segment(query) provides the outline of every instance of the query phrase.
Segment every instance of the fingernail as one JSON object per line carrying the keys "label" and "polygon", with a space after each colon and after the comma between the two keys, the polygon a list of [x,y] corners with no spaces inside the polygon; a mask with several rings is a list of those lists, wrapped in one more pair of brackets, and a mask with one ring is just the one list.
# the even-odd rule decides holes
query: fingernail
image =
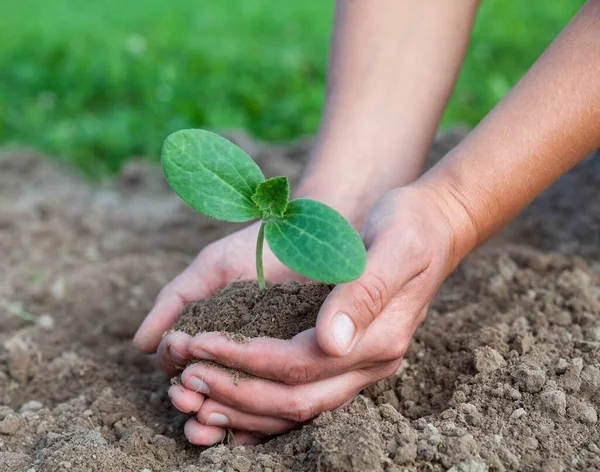
{"label": "fingernail", "polygon": [[194,391],[208,395],[210,394],[210,389],[208,385],[201,379],[197,377],[193,376],[186,382],[186,386]]}
{"label": "fingernail", "polygon": [[355,331],[355,326],[349,316],[344,313],[339,313],[334,316],[331,325],[334,339],[343,353],[347,353],[349,349],[353,339]]}
{"label": "fingernail", "polygon": [[192,411],[186,411],[180,408],[174,400],[173,402],[173,391],[176,389],[180,391],[180,393],[184,393],[185,392],[185,388],[181,386],[177,385],[177,386],[172,385],[168,390],[168,395],[170,399],[173,406],[178,410],[183,413],[188,414],[192,413]]}
{"label": "fingernail", "polygon": [[173,346],[169,345],[168,347],[168,351],[169,355],[174,362],[176,364],[181,365],[187,363],[187,359],[176,350]]}
{"label": "fingernail", "polygon": [[197,349],[192,352],[192,353],[196,359],[197,358],[207,360],[215,360],[215,356],[208,352],[201,349]]}
{"label": "fingernail", "polygon": [[208,418],[206,422],[206,425],[211,426],[225,426],[229,424],[229,418],[226,416],[222,414],[218,413],[211,413]]}

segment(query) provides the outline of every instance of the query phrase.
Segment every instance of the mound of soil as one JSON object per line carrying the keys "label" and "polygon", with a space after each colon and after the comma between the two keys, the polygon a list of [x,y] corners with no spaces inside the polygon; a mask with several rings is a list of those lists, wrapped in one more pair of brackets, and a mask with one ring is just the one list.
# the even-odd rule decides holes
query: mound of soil
{"label": "mound of soil", "polygon": [[[132,162],[116,182],[91,187],[68,170],[28,152],[5,152],[0,162],[0,471],[150,471],[154,472],[255,471],[371,471],[600,470],[600,462],[600,272],[600,159],[588,159],[530,206],[504,233],[468,258],[443,285],[397,374],[365,390],[348,409],[320,415],[312,424],[258,446],[200,448],[187,444],[181,430],[187,417],[171,407],[167,396],[168,380],[154,368],[152,359],[136,353],[130,340],[161,287],[186,266],[202,246],[234,229],[190,211],[166,186],[158,169]],[[297,178],[310,147],[308,141],[280,147],[262,145],[238,133],[234,138],[258,159],[268,175],[285,174]],[[456,134],[439,138],[432,153],[432,162],[458,141]],[[231,297],[232,317],[224,330],[237,329],[236,297]],[[306,298],[306,313],[316,310],[316,294]],[[284,300],[292,288],[281,286],[277,296]],[[232,287],[241,298],[249,296],[240,285]],[[208,314],[208,305],[199,304],[192,309]]]}
{"label": "mound of soil", "polygon": [[210,298],[190,303],[184,309],[174,330],[193,335],[203,332],[223,332],[239,342],[255,337],[270,337],[282,339],[290,339],[301,332],[314,327],[320,307],[332,289],[331,285],[315,282],[301,283],[290,281],[278,284],[268,284],[263,294],[255,281],[240,281],[232,283],[225,288],[216,292]]}

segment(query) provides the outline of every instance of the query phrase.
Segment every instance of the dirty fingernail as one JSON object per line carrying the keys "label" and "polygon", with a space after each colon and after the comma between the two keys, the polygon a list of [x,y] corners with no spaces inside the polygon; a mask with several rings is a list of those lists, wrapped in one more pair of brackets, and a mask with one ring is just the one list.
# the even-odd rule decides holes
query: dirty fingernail
{"label": "dirty fingernail", "polygon": [[211,426],[225,426],[229,424],[229,418],[226,416],[222,414],[218,413],[211,413],[208,418],[206,422],[206,425]]}
{"label": "dirty fingernail", "polygon": [[186,386],[191,389],[197,392],[202,393],[206,395],[210,395],[210,389],[208,385],[201,379],[197,377],[192,377],[186,382]]}
{"label": "dirty fingernail", "polygon": [[343,353],[347,353],[349,349],[353,339],[355,331],[355,326],[349,316],[344,313],[337,313],[332,320],[332,331],[334,339]]}
{"label": "dirty fingernail", "polygon": [[207,360],[215,360],[215,356],[208,352],[201,349],[193,350],[193,354],[195,358],[197,358]]}
{"label": "dirty fingernail", "polygon": [[172,346],[168,346],[168,353],[171,358],[173,362],[179,365],[184,364],[187,362],[187,358],[182,355]]}

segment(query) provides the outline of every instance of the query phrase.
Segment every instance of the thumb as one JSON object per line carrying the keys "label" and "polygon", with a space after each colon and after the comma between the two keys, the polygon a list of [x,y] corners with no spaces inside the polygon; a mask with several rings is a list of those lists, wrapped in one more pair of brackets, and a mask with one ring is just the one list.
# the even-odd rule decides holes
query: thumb
{"label": "thumb", "polygon": [[409,247],[402,247],[402,242],[395,238],[389,238],[388,241],[380,240],[373,243],[367,254],[367,263],[365,271],[357,280],[336,286],[322,306],[316,324],[316,336],[321,349],[330,356],[343,357],[350,353],[371,324],[385,308],[395,294],[409,281],[421,272],[420,265],[410,256],[412,252]]}

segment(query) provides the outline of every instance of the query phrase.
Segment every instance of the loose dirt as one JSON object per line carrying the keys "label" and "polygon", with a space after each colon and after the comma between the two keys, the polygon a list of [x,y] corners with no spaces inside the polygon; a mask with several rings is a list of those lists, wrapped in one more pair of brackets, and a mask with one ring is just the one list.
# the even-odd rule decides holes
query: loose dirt
{"label": "loose dirt", "polygon": [[[32,153],[5,151],[0,159],[0,471],[151,471],[155,472],[254,471],[371,471],[600,470],[600,268],[600,158],[588,159],[530,206],[505,232],[469,257],[443,285],[397,374],[365,390],[348,409],[320,416],[312,424],[258,446],[200,448],[187,444],[181,430],[186,417],[171,407],[167,396],[168,380],[154,367],[152,359],[136,353],[130,340],[161,287],[182,270],[202,246],[234,229],[191,212],[166,186],[158,169],[134,162],[127,166],[116,181],[97,186],[87,185],[71,171]],[[259,160],[266,173],[298,176],[310,147],[308,141],[286,146],[266,146],[237,133],[234,138]],[[431,163],[457,142],[457,134],[438,138]],[[309,296],[306,311],[314,313],[317,301]],[[235,328],[234,303],[229,328]],[[194,308],[208,314],[206,304]]]}
{"label": "loose dirt", "polygon": [[224,289],[217,291],[211,298],[191,303],[185,307],[174,330],[193,335],[204,332],[222,332],[241,342],[254,337],[273,337],[281,339],[290,339],[301,332],[314,327],[320,307],[331,290],[332,286],[318,282],[299,283],[291,280],[280,284],[268,284],[264,293],[260,292],[256,281],[241,281],[232,283]]}

